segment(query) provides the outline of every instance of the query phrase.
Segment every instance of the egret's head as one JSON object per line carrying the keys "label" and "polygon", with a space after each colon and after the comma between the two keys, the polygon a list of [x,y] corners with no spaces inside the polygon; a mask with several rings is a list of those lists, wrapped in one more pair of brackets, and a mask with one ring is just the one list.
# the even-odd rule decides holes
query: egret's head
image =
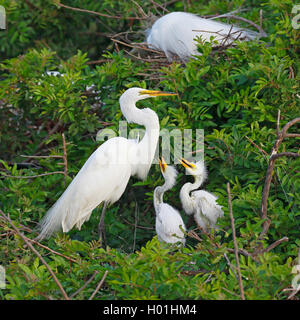
{"label": "egret's head", "polygon": [[189,161],[183,158],[180,161],[181,163],[186,169],[188,173],[194,176],[203,176],[201,177],[205,180],[207,176],[207,172],[205,166],[204,161],[199,161],[195,163]]}
{"label": "egret's head", "polygon": [[168,96],[177,95],[176,93],[164,92],[163,91],[151,90],[144,89],[142,88],[134,87],[128,89],[121,95],[120,99],[120,103],[122,103],[122,101],[132,102],[136,103],[134,102],[148,98],[162,96]]}
{"label": "egret's head", "polygon": [[176,182],[176,178],[178,173],[176,169],[172,166],[168,166],[163,157],[162,156],[159,160],[159,163],[162,174],[165,179],[165,180],[170,186],[171,188]]}

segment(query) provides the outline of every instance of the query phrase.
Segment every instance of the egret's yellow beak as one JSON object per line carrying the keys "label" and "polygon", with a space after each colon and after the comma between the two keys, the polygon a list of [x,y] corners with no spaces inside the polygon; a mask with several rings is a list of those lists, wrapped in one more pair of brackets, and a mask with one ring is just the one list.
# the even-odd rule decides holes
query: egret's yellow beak
{"label": "egret's yellow beak", "polygon": [[147,94],[151,96],[166,96],[177,95],[177,93],[166,92],[153,90],[145,90],[147,89],[139,91],[139,93],[140,95]]}
{"label": "egret's yellow beak", "polygon": [[167,165],[163,157],[162,156],[160,160],[159,158],[159,163],[162,173],[164,173],[166,169]]}
{"label": "egret's yellow beak", "polygon": [[183,158],[180,160],[180,161],[182,165],[186,168],[190,169],[194,169],[197,167],[192,163]]}

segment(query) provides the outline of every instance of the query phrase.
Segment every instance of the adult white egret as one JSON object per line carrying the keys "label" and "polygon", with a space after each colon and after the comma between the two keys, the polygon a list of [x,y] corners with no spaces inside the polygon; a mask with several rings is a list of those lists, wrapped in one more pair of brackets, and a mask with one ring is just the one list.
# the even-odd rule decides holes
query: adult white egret
{"label": "adult white egret", "polygon": [[217,197],[213,194],[204,190],[192,191],[199,188],[207,178],[207,173],[203,160],[196,163],[189,162],[182,157],[181,163],[186,169],[190,174],[194,176],[194,183],[189,182],[183,185],[180,191],[180,197],[183,208],[185,212],[189,215],[193,214],[196,222],[200,227],[206,231],[210,229],[215,227],[217,219],[223,217],[224,213],[221,206],[217,202]]}
{"label": "adult white egret", "polygon": [[163,198],[164,192],[170,189],[175,185],[176,181],[177,173],[176,169],[172,166],[167,166],[167,165],[163,158],[159,161],[162,174],[166,182],[161,186],[156,187],[154,191],[153,198],[154,206],[156,214],[156,232],[158,236],[158,240],[168,243],[174,243],[181,242],[184,246],[185,242],[185,236],[182,230],[186,231],[185,225],[179,212],[174,208],[168,204],[163,202]]}
{"label": "adult white egret", "polygon": [[80,229],[83,223],[89,219],[93,209],[101,203],[104,203],[99,225],[99,230],[100,236],[104,234],[104,217],[107,204],[111,204],[119,200],[125,189],[129,180],[130,176],[137,175],[141,180],[146,178],[154,157],[155,151],[159,136],[159,120],[157,114],[152,110],[148,108],[140,109],[135,106],[137,101],[152,97],[176,95],[172,93],[150,90],[135,87],[127,90],[122,94],[119,100],[121,110],[127,121],[142,125],[146,128],[144,137],[140,142],[122,137],[115,137],[110,139],[101,145],[88,159],[65,191],[58,200],[47,213],[40,223],[40,232],[38,239],[48,238],[53,232],[62,229],[63,232],[67,232],[75,226]]}
{"label": "adult white egret", "polygon": [[230,45],[236,40],[252,40],[260,36],[259,32],[255,32],[248,29],[238,27],[213,20],[201,18],[194,14],[183,12],[171,12],[156,20],[151,29],[147,31],[147,38],[146,40],[149,47],[159,50],[164,52],[169,61],[171,61],[174,54],[180,57],[184,62],[193,55],[199,55],[197,48],[197,42],[193,40],[197,37],[201,37],[205,41],[210,41],[210,37],[214,36],[219,45]]}

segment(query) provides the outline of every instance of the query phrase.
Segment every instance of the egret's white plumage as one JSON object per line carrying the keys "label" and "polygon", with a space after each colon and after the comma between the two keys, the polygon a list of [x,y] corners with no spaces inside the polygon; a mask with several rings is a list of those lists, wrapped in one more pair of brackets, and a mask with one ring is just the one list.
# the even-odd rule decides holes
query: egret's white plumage
{"label": "egret's white plumage", "polygon": [[147,175],[153,160],[159,135],[159,120],[156,113],[149,108],[139,109],[135,105],[137,101],[151,97],[169,95],[173,95],[169,93],[147,90],[139,88],[130,88],[123,93],[120,98],[120,107],[123,114],[128,122],[133,122],[145,126],[146,130],[143,139],[139,142],[133,139],[128,139],[121,137],[111,138],[100,146],[89,158],[68,187],[42,220],[40,225],[41,231],[38,237],[40,239],[48,237],[54,232],[61,229],[66,233],[75,226],[80,229],[83,223],[89,219],[93,209],[103,202],[106,204],[116,202],[122,195],[127,185],[130,176],[136,175],[141,179],[145,179]]}
{"label": "egret's white plumage", "polygon": [[238,27],[213,20],[201,18],[194,14],[183,12],[171,12],[156,20],[151,29],[147,31],[147,43],[149,47],[159,50],[164,52],[169,61],[171,61],[174,54],[180,57],[184,62],[193,55],[199,55],[197,48],[197,43],[193,40],[197,37],[201,37],[205,41],[210,41],[210,37],[214,36],[218,44],[229,45],[233,43],[236,39],[243,40],[252,40],[259,37],[259,33],[243,28]]}
{"label": "egret's white plumage", "polygon": [[210,228],[215,228],[216,226],[217,219],[223,217],[224,213],[221,206],[217,202],[217,197],[213,194],[204,190],[192,191],[199,188],[207,178],[207,172],[205,166],[204,161],[200,161],[196,163],[190,162],[184,159],[182,159],[181,163],[191,175],[193,175],[195,180],[193,184],[189,182],[183,185],[180,192],[180,197],[183,208],[185,212],[189,215],[194,215],[194,219],[201,228],[208,232]]}
{"label": "egret's white plumage", "polygon": [[174,186],[176,182],[177,172],[175,168],[171,166],[167,166],[163,159],[160,162],[161,171],[164,177],[165,181],[164,185],[155,188],[153,198],[156,215],[156,232],[158,236],[158,240],[168,243],[174,243],[181,242],[184,246],[185,242],[185,236],[182,230],[186,231],[185,225],[179,212],[174,208],[168,204],[163,202],[163,198],[164,192],[170,189]]}

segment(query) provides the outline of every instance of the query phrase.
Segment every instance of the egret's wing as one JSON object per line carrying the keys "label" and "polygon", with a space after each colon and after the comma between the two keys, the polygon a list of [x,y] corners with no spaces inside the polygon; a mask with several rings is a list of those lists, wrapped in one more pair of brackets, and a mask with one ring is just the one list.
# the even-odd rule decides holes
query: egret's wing
{"label": "egret's wing", "polygon": [[223,217],[224,213],[221,206],[217,204],[217,197],[211,193],[204,190],[200,190],[193,192],[192,196],[196,199],[195,200],[197,203],[197,208],[199,208],[200,209],[202,214],[208,219],[211,225],[211,227],[214,227],[218,218]]}
{"label": "egret's wing", "polygon": [[127,160],[128,139],[118,137],[110,139],[99,147],[89,158],[68,187],[58,200],[48,212],[41,222],[41,228],[40,239],[47,237],[52,233],[62,228],[63,232],[67,232],[76,225],[79,229],[84,221],[88,220],[91,214],[92,210],[104,201],[112,203],[118,200],[124,192],[131,174],[131,167]]}
{"label": "egret's wing", "polygon": [[175,13],[168,14],[162,17],[155,22],[148,34],[147,41],[148,45],[156,49],[164,51],[165,54],[170,61],[171,59],[171,53],[178,55],[182,60],[184,60],[191,55],[194,54],[195,45],[193,42],[196,33],[192,31],[192,26],[190,18],[194,16],[192,15],[179,12],[173,12]]}
{"label": "egret's wing", "polygon": [[168,243],[175,243],[179,241],[185,243],[184,234],[180,228],[180,225],[183,230],[187,230],[186,229],[185,225],[179,212],[171,206],[165,203],[161,203],[158,208],[158,211],[156,219],[156,231],[159,238]]}
{"label": "egret's wing", "polygon": [[196,42],[194,40],[197,36],[202,38],[205,41],[210,41],[210,37],[214,36],[216,41],[220,44],[226,45],[231,44],[234,40],[238,38],[242,40],[252,40],[258,37],[259,33],[246,29],[237,27],[213,20],[205,19],[201,18],[194,14],[183,12],[172,12],[158,19],[153,25],[147,36],[147,42],[149,46],[164,52],[169,60],[171,60],[171,53],[178,55],[182,60],[186,60],[189,56],[198,54]]}

